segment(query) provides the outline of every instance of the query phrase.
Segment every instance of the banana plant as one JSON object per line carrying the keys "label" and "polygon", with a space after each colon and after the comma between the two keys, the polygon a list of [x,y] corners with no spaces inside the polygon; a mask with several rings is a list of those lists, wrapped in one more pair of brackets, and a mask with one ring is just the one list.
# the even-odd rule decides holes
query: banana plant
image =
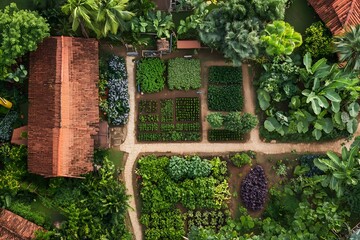
{"label": "banana plant", "polygon": [[326,175],[323,180],[322,183],[323,186],[328,187],[336,192],[337,197],[341,197],[343,194],[346,187],[351,186],[357,185],[359,180],[360,174],[360,169],[359,148],[357,145],[349,150],[345,147],[342,148],[341,158],[333,152],[329,151],[327,153],[328,158],[322,159],[315,159],[314,162],[315,166],[322,170]]}
{"label": "banana plant", "polygon": [[274,117],[269,117],[265,120],[264,125],[265,129],[270,132],[276,131],[278,133],[282,136],[284,136],[288,129],[288,127],[283,125]]}
{"label": "banana plant", "polygon": [[297,124],[297,129],[298,133],[305,133],[309,131],[309,127],[310,125],[316,118],[307,111],[303,109],[298,109],[297,111],[293,112],[292,117],[296,120]]}

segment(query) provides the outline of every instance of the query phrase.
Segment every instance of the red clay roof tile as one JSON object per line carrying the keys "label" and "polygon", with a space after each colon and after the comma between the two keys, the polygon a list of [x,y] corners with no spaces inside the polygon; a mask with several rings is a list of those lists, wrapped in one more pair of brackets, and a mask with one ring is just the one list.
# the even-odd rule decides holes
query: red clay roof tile
{"label": "red clay roof tile", "polygon": [[98,90],[96,85],[99,76],[98,67],[98,44],[96,40],[90,39],[66,37],[52,37],[46,39],[31,56],[30,67],[29,90],[28,149],[28,168],[30,172],[47,176],[60,176],[77,177],[92,170],[92,159],[94,143],[94,137],[98,130],[99,121],[98,98]]}
{"label": "red clay roof tile", "polygon": [[356,25],[360,24],[360,0],[308,0],[319,16],[326,25],[331,31],[335,35],[341,34],[350,26]]}
{"label": "red clay roof tile", "polygon": [[9,211],[4,209],[0,209],[0,240],[24,240],[33,239],[35,236],[35,231],[38,230],[42,230],[43,228]]}

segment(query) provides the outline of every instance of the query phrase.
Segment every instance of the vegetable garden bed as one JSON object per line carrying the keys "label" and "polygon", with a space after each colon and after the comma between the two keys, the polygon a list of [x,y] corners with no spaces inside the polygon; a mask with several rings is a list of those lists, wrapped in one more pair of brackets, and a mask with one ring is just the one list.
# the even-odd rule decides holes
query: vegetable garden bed
{"label": "vegetable garden bed", "polygon": [[[211,155],[206,157],[190,156],[153,155],[141,156],[138,162],[139,195],[141,196],[141,214],[140,221],[144,226],[145,239],[155,240],[160,239],[183,239],[184,235],[191,239],[286,239],[296,239],[300,236],[307,239],[338,239],[337,236],[344,236],[348,234],[347,224],[355,225],[359,221],[357,206],[359,200],[355,197],[358,190],[348,187],[348,191],[355,195],[344,195],[339,199],[331,188],[322,184],[325,176],[330,174],[317,168],[320,162],[329,161],[337,155],[333,154],[308,154],[303,155],[295,153],[275,154],[271,155],[249,151],[240,154],[230,153],[220,153],[218,157]],[[251,161],[243,161],[237,157],[241,164],[237,167],[232,160],[234,156],[246,154]],[[348,151],[340,158],[354,157]]]}
{"label": "vegetable garden bed", "polygon": [[179,98],[175,98],[151,100],[140,100],[138,109],[137,136],[138,141],[158,141],[162,142],[185,141],[199,141],[201,140],[200,103],[200,99],[197,97],[181,97]]}
{"label": "vegetable garden bed", "polygon": [[241,69],[237,67],[219,66],[213,66],[209,68],[208,102],[208,106],[209,110],[216,111],[241,111],[243,107],[243,102],[242,79],[242,73]]}

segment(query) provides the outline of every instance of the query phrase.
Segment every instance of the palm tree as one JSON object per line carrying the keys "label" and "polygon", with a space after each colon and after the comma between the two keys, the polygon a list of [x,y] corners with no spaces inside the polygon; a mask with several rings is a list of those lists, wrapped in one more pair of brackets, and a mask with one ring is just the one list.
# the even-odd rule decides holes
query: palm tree
{"label": "palm tree", "polygon": [[87,29],[92,29],[93,31],[94,27],[93,22],[91,18],[94,13],[95,5],[96,7],[94,0],[68,0],[66,4],[62,6],[62,10],[65,14],[69,15],[69,19],[72,24],[72,30],[75,32],[78,28],[80,26],[83,35],[88,38],[89,36]]}
{"label": "palm tree", "polygon": [[96,28],[94,29],[97,34],[98,38],[107,36],[109,32],[115,35],[120,28],[120,31],[124,31],[127,29],[126,20],[130,20],[134,15],[133,13],[125,10],[128,0],[98,0],[95,5],[95,12],[97,12],[96,17]]}
{"label": "palm tree", "polygon": [[360,25],[356,25],[358,26],[351,26],[348,32],[347,31],[344,35],[335,37],[335,41],[334,42],[335,46],[335,50],[339,55],[339,60],[342,62],[346,62],[345,70],[350,71],[355,71],[359,72],[360,70]]}

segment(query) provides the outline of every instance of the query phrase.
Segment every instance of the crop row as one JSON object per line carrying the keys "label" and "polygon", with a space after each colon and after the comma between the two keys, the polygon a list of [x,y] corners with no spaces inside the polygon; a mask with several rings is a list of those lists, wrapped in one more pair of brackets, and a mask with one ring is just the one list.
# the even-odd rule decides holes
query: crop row
{"label": "crop row", "polygon": [[213,66],[209,68],[209,83],[212,84],[241,84],[242,82],[242,71],[240,67],[224,66]]}
{"label": "crop row", "polygon": [[160,114],[161,112],[161,122],[165,122],[165,123],[169,122],[173,122],[174,119],[173,114],[174,111],[173,110],[174,104],[172,99],[165,99],[160,101],[162,102],[160,103],[161,107]]}
{"label": "crop row", "polygon": [[159,116],[156,114],[140,114],[139,117],[139,122],[142,123],[154,123],[159,121]]}
{"label": "crop row", "polygon": [[147,131],[157,131],[159,128],[158,123],[139,123],[138,125],[138,129],[140,132]]}
{"label": "crop row", "polygon": [[234,131],[232,131],[221,129],[209,129],[208,132],[208,139],[210,142],[223,141],[239,141],[243,140],[243,136],[240,134]]}
{"label": "crop row", "polygon": [[199,141],[201,140],[201,136],[200,132],[188,132],[173,131],[169,132],[159,132],[161,133],[153,132],[142,132],[138,133],[138,141]]}
{"label": "crop row", "polygon": [[176,120],[179,121],[199,121],[200,117],[200,102],[199,98],[177,98],[176,101],[176,112],[175,110],[176,116]]}
{"label": "crop row", "polygon": [[161,124],[161,128],[160,126],[161,131],[170,131],[174,130],[179,131],[199,131],[201,130],[201,126],[200,123],[196,122],[198,123],[186,123],[168,124]]}
{"label": "crop row", "polygon": [[195,211],[189,211],[184,214],[185,218],[186,222],[187,220],[188,229],[190,229],[193,227],[210,227],[217,230],[226,223],[226,221],[229,216],[229,212],[228,211],[222,212],[224,211],[216,211],[212,210],[214,211],[205,211],[203,212],[199,211],[193,212]]}
{"label": "crop row", "polygon": [[157,112],[157,101],[153,100],[141,100],[139,103],[139,112],[142,113],[153,113]]}

